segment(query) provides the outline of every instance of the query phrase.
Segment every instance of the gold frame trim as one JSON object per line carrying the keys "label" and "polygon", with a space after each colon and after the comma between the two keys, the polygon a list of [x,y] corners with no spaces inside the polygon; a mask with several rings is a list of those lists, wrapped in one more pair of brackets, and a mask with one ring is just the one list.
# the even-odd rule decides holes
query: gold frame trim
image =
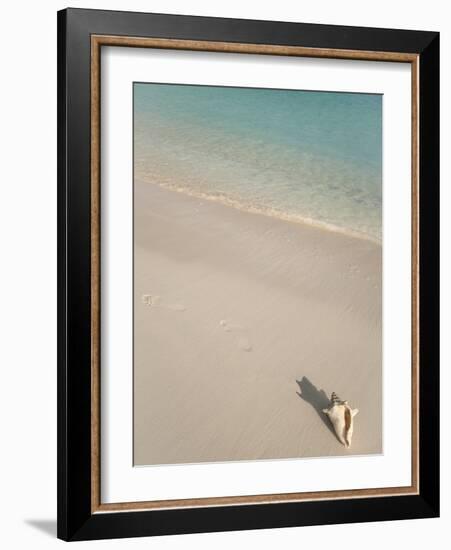
{"label": "gold frame trim", "polygon": [[[286,502],[409,495],[419,494],[419,274],[419,55],[406,53],[366,51],[238,43],[101,35],[91,35],[91,42],[91,510],[92,514],[123,511],[256,504]],[[100,480],[100,51],[102,46],[134,47],[236,53],[325,58],[411,63],[412,123],[412,192],[411,196],[412,228],[412,379],[411,397],[412,407],[412,477],[410,486],[348,490],[200,498],[192,499],[163,500],[139,502],[101,503]]]}

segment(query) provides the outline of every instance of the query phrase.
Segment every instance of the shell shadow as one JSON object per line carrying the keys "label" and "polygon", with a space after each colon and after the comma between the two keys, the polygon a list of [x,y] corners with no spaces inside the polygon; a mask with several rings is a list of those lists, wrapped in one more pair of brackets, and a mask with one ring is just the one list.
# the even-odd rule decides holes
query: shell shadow
{"label": "shell shadow", "polygon": [[330,421],[323,411],[323,409],[328,408],[330,404],[330,399],[322,388],[320,391],[305,375],[301,380],[295,380],[299,386],[300,392],[296,392],[300,398],[311,405],[315,410],[323,423],[332,434],[338,440],[333,427]]}

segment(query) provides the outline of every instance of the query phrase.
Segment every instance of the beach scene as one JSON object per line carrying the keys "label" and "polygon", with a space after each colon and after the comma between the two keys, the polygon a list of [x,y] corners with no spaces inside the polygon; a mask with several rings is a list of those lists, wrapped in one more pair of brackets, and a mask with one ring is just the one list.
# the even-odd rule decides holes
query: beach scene
{"label": "beach scene", "polygon": [[373,94],[133,83],[134,230],[134,340],[133,453],[135,466],[215,462],[337,457],[382,453],[382,95]]}

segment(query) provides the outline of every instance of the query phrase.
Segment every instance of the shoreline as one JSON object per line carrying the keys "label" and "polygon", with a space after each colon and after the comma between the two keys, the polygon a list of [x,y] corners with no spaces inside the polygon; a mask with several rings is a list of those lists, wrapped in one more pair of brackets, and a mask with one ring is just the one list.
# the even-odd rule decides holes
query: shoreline
{"label": "shoreline", "polygon": [[382,246],[382,240],[374,236],[327,222],[294,214],[290,214],[279,210],[248,205],[237,199],[232,199],[223,194],[221,195],[215,195],[193,190],[176,184],[164,184],[151,182],[142,177],[135,177],[135,181],[138,181],[147,185],[156,185],[166,190],[182,194],[198,199],[222,204],[238,210],[244,212],[261,215],[285,221],[291,223],[300,224],[344,235],[349,237],[368,241],[376,245]]}
{"label": "shoreline", "polygon": [[[372,241],[234,208],[220,202],[201,199],[158,185],[135,180],[134,251],[134,447],[135,465],[177,464],[377,454],[382,452],[382,406],[381,319],[382,247]],[[340,445],[322,411],[333,391],[359,409],[350,450]]]}

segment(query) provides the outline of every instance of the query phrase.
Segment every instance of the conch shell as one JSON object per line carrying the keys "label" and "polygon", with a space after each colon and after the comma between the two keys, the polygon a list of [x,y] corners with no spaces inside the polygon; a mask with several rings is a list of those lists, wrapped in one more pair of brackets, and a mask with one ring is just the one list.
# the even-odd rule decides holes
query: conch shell
{"label": "conch shell", "polygon": [[331,403],[329,408],[323,409],[323,413],[327,414],[334,428],[336,434],[341,443],[346,447],[350,447],[353,433],[353,418],[360,411],[357,409],[351,409],[347,401],[343,401],[333,392],[331,396]]}

